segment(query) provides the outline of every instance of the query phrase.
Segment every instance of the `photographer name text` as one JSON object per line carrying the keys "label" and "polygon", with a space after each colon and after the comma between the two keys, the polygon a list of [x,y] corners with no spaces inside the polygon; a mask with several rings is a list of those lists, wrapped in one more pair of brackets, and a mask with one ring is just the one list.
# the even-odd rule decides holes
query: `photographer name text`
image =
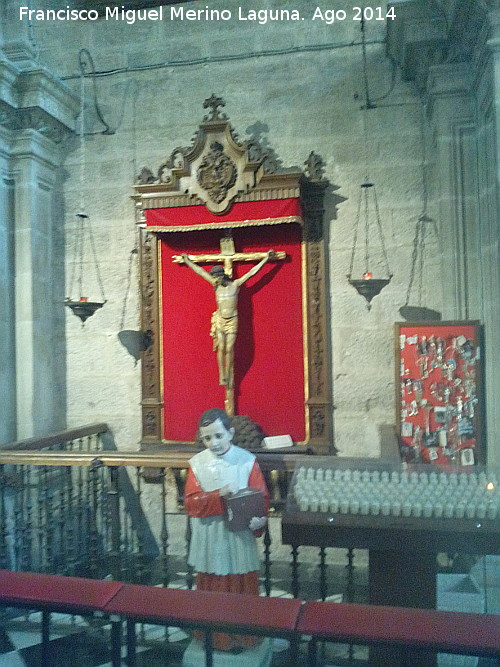
{"label": "photographer name text", "polygon": [[133,24],[139,21],[202,22],[227,22],[231,21],[254,22],[263,25],[269,22],[295,22],[308,20],[331,25],[337,22],[350,21],[381,21],[392,20],[396,18],[394,7],[389,8],[377,6],[373,7],[363,7],[353,6],[349,11],[341,9],[324,9],[317,6],[306,16],[297,9],[251,9],[240,7],[235,11],[227,9],[212,9],[207,6],[199,9],[190,9],[177,5],[167,7],[161,6],[155,9],[127,9],[123,6],[106,6],[101,13],[94,9],[72,9],[68,6],[64,9],[53,10],[49,9],[33,9],[25,5],[19,8],[19,20],[32,22],[45,21],[59,22],[76,21],[94,21],[101,19],[108,21],[122,21],[128,24]]}

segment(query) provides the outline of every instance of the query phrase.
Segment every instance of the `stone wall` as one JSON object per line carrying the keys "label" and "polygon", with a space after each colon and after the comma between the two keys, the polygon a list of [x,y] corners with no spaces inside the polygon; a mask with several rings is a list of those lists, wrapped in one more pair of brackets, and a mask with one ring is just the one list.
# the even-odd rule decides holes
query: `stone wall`
{"label": "stone wall", "polygon": [[[352,2],[335,2],[335,9],[347,11],[347,19],[328,25],[319,19],[311,20],[314,9],[308,0],[297,0],[293,5],[306,19],[302,21],[238,21],[238,2],[223,0],[208,5],[233,11],[231,21],[138,21],[132,25],[120,20],[76,22],[32,20],[29,34],[37,58],[78,96],[80,92],[78,54],[81,47],[90,50],[97,72],[96,89],[99,107],[113,134],[102,134],[104,127],[94,111],[92,80],[85,83],[86,121],[85,166],[83,189],[80,178],[81,156],[77,140],[67,144],[61,211],[66,242],[66,278],[66,290],[74,261],[74,241],[82,190],[93,230],[107,304],[83,325],[66,310],[67,426],[107,420],[121,449],[137,448],[140,437],[140,367],[119,341],[118,332],[138,329],[137,256],[130,254],[137,242],[131,189],[142,166],[158,167],[177,145],[187,145],[204,114],[202,101],[213,93],[226,99],[226,111],[241,138],[257,136],[277,153],[283,167],[302,166],[311,150],[323,156],[332,192],[344,199],[335,212],[332,196],[327,194],[325,220],[329,244],[335,446],[343,456],[379,456],[382,431],[395,420],[393,322],[403,320],[398,310],[407,300],[416,224],[424,206],[422,102],[413,83],[403,81],[386,56],[386,21],[366,22],[367,54],[370,94],[377,107],[364,113],[359,109],[364,101],[360,22],[352,20]],[[367,177],[376,184],[392,279],[368,310],[365,302],[347,282],[360,187]],[[437,235],[430,228],[425,249],[422,286],[414,284],[409,303],[442,311],[442,285]],[[101,298],[91,265],[85,273],[90,280],[89,299]],[[278,0],[255,0],[252,9],[283,9]],[[437,215],[432,198],[428,203],[429,216]],[[54,6],[47,0],[37,0],[37,8]],[[198,3],[185,3],[184,8],[198,7]]]}

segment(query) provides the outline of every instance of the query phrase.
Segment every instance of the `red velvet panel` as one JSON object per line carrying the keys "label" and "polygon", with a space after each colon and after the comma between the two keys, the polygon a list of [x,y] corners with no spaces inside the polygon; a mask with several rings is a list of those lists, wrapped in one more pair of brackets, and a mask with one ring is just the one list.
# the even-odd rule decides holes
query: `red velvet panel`
{"label": "red velvet panel", "polygon": [[234,204],[229,212],[224,215],[217,215],[209,211],[204,205],[196,206],[189,206],[146,210],[146,223],[148,228],[181,227],[194,226],[198,228],[202,225],[216,223],[220,225],[233,222],[253,221],[294,217],[301,218],[300,202],[297,198],[267,201],[261,201],[238,203]]}
{"label": "red velvet panel", "polygon": [[[236,414],[247,415],[260,425],[267,435],[290,434],[295,441],[305,440],[301,257],[302,228],[297,223],[238,228],[234,232],[236,252],[283,250],[288,254],[286,260],[270,263],[259,273],[242,286],[239,296],[239,322],[235,356]],[[172,263],[172,254],[220,253],[221,230],[204,230],[161,234],[164,398],[164,439],[172,441],[194,440],[198,418],[205,409],[224,406],[225,389],[218,384],[216,356],[212,349],[212,339],[209,334],[211,313],[215,310],[215,298],[212,286],[186,266]],[[233,278],[243,275],[253,264],[236,264]]]}

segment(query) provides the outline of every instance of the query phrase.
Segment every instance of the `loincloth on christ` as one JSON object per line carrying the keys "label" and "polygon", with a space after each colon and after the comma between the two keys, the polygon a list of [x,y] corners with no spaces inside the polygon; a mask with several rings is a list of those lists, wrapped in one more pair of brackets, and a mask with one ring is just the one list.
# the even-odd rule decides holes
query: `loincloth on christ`
{"label": "loincloth on christ", "polygon": [[210,335],[213,339],[213,350],[216,351],[218,347],[218,333],[223,333],[224,335],[237,333],[238,321],[238,317],[237,315],[227,318],[223,317],[218,310],[217,310],[212,313]]}

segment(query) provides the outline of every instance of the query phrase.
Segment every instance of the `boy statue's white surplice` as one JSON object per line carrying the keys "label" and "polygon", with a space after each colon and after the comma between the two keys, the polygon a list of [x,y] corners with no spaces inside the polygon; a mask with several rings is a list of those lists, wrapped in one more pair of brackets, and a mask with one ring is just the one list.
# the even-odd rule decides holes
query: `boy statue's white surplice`
{"label": "boy statue's white surplice", "polygon": [[[251,453],[231,444],[234,431],[224,410],[213,409],[205,412],[200,420],[200,436],[207,449],[191,457],[185,491],[185,506],[190,518],[192,533],[188,561],[197,573],[196,583],[199,590],[204,590],[259,594],[258,577],[260,562],[255,536],[260,535],[267,521],[266,517],[252,517],[247,528],[240,531],[229,531],[224,516],[224,497],[246,487],[252,487],[263,493],[267,510],[269,497],[265,481],[255,456]],[[256,643],[256,638],[217,634],[214,638],[214,647],[223,650],[240,647],[247,647]]]}

